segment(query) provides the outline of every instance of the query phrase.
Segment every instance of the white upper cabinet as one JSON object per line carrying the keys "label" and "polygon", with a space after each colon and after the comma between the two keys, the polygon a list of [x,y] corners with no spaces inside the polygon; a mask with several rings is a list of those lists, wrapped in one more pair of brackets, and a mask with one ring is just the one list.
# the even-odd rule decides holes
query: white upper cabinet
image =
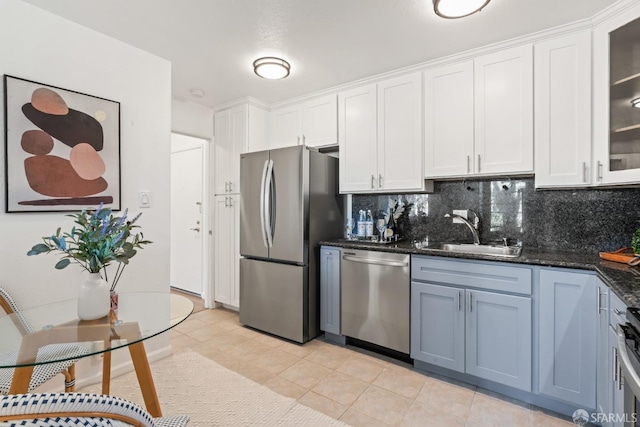
{"label": "white upper cabinet", "polygon": [[215,115],[214,158],[214,194],[234,194],[239,193],[240,161],[240,154],[249,151],[255,151],[267,148],[267,121],[268,114],[266,110],[248,104],[245,104],[218,112]]}
{"label": "white upper cabinet", "polygon": [[302,106],[302,143],[307,146],[316,147],[334,145],[338,144],[337,105],[337,96],[333,94],[305,102]]}
{"label": "white upper cabinet", "polygon": [[475,113],[475,150],[474,169],[476,174],[501,174],[533,172],[533,54],[531,45],[525,45],[474,58]]}
{"label": "white upper cabinet", "polygon": [[424,181],[422,169],[422,126],[421,75],[417,73],[338,93],[338,109],[340,156],[340,193],[404,191],[420,191],[424,189]]}
{"label": "white upper cabinet", "polygon": [[339,145],[339,169],[340,193],[376,191],[377,187],[377,89],[375,84],[338,93]]}
{"label": "white upper cabinet", "polygon": [[461,176],[472,173],[472,160],[474,156],[474,107],[473,84],[473,61],[466,61],[461,63],[430,69],[424,72],[425,93],[425,176],[433,177]]}
{"label": "white upper cabinet", "polygon": [[640,3],[631,7],[596,26],[594,33],[594,94],[593,98],[594,128],[594,183],[608,185],[640,182],[640,108],[632,108],[631,101],[640,97],[640,60],[638,54],[640,50]]}
{"label": "white upper cabinet", "polygon": [[302,116],[300,106],[292,106],[294,107],[281,108],[272,110],[270,114],[270,123],[271,127],[270,142],[270,148],[278,148],[299,145],[302,132]]}
{"label": "white upper cabinet", "polygon": [[495,175],[533,172],[533,55],[531,45],[525,45],[477,57],[471,60],[426,70],[424,74],[425,81],[425,178],[452,177],[462,177],[472,175]]}
{"label": "white upper cabinet", "polygon": [[298,104],[272,110],[271,115],[271,148],[299,145],[305,145],[313,147],[317,147],[337,144],[337,110],[336,95],[327,95]]}
{"label": "white upper cabinet", "polygon": [[422,163],[423,155],[421,85],[421,77],[419,73],[387,80],[377,84],[378,98],[377,124],[378,128],[377,161],[378,165],[378,189],[384,191],[397,190],[404,191],[413,189],[420,190],[424,183]]}
{"label": "white upper cabinet", "polygon": [[591,162],[591,31],[583,32],[553,39],[535,45],[534,93],[535,115],[535,187],[582,187],[590,184]]}

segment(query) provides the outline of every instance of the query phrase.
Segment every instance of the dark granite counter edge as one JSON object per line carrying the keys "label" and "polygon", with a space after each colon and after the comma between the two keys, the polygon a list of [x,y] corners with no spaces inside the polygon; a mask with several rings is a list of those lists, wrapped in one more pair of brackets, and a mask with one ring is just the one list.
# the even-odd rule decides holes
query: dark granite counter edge
{"label": "dark granite counter edge", "polygon": [[520,257],[512,258],[474,254],[445,252],[441,250],[426,248],[418,248],[415,244],[408,242],[399,242],[391,244],[379,244],[361,241],[354,242],[345,240],[323,241],[318,243],[322,245],[353,249],[400,253],[414,255],[437,256],[452,258],[471,259],[564,268],[570,268],[595,271],[607,286],[630,307],[640,307],[640,270],[636,267],[631,267],[624,264],[601,260],[597,255],[572,252],[566,252],[531,250],[524,249]]}

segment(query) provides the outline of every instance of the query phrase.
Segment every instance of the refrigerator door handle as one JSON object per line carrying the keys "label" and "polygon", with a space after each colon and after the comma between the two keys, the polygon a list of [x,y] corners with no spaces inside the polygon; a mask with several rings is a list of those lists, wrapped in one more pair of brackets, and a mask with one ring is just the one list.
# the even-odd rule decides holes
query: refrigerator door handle
{"label": "refrigerator door handle", "polygon": [[269,159],[266,174],[266,180],[264,188],[265,197],[264,220],[264,225],[266,229],[266,237],[267,243],[269,248],[273,247],[273,237],[272,214],[273,192],[272,193],[273,179],[273,170],[274,164],[273,160]]}
{"label": "refrigerator door handle", "polygon": [[270,160],[265,160],[263,168],[262,176],[261,180],[260,201],[260,216],[262,236],[264,246],[267,248],[269,247],[266,235],[265,207],[266,185],[266,178],[267,174],[268,166]]}

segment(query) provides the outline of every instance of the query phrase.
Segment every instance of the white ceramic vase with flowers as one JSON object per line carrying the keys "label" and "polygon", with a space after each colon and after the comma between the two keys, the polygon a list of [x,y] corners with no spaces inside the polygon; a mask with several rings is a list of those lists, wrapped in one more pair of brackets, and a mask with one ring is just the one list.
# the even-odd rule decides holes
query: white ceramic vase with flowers
{"label": "white ceramic vase with flowers", "polygon": [[[32,247],[27,255],[32,256],[56,251],[63,254],[62,259],[55,264],[55,269],[64,269],[73,262],[79,265],[90,274],[88,279],[80,288],[78,299],[78,317],[82,320],[92,320],[101,318],[107,315],[111,307],[111,294],[115,289],[126,266],[131,258],[150,241],[145,240],[142,233],[132,234],[132,230],[140,227],[135,224],[140,214],[127,222],[127,209],[121,217],[114,217],[111,209],[104,208],[102,204],[95,210],[84,209],[80,212],[68,215],[75,220],[70,232],[62,233],[59,227],[54,235],[43,238],[43,242]],[[106,269],[112,262],[119,263],[110,285]]]}

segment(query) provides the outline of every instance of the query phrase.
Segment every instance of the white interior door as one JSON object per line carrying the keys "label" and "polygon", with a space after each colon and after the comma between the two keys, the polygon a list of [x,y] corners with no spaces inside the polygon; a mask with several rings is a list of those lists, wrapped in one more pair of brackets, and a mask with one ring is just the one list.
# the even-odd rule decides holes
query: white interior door
{"label": "white interior door", "polygon": [[170,286],[200,295],[203,295],[204,257],[204,240],[208,230],[203,223],[204,181],[204,170],[203,165],[207,141],[200,139],[172,133],[171,174],[171,227],[170,264]]}

